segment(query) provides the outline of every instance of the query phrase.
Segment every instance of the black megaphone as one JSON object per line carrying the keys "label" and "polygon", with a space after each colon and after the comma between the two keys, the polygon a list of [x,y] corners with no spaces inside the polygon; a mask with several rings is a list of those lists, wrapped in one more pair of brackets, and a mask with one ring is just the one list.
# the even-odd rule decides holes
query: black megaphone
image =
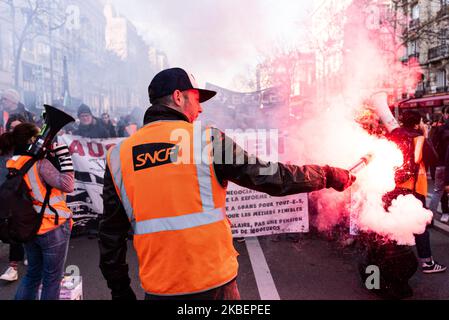
{"label": "black megaphone", "polygon": [[44,123],[40,132],[34,143],[27,149],[27,154],[31,156],[40,158],[45,156],[46,151],[50,149],[52,141],[59,131],[67,124],[76,121],[73,117],[58,109],[49,105],[44,104],[45,109],[44,118]]}

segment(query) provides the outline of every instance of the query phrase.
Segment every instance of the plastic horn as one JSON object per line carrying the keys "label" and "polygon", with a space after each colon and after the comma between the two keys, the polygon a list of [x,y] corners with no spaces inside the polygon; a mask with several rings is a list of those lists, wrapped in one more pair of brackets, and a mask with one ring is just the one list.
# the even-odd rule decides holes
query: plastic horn
{"label": "plastic horn", "polygon": [[53,139],[62,128],[69,123],[75,121],[75,119],[69,115],[62,111],[49,105],[44,105],[45,109],[44,120],[44,124],[40,133],[35,142],[31,145],[27,151],[27,154],[34,157],[40,157],[44,155],[47,150],[51,147],[51,143]]}
{"label": "plastic horn", "polygon": [[394,117],[388,105],[387,96],[386,92],[377,92],[371,96],[371,101],[376,113],[387,128],[388,132],[392,132],[395,129],[400,127],[397,121]]}
{"label": "plastic horn", "polygon": [[364,156],[348,170],[353,174],[356,174],[361,170],[367,166],[371,161],[373,157],[374,156],[370,153],[369,153]]}

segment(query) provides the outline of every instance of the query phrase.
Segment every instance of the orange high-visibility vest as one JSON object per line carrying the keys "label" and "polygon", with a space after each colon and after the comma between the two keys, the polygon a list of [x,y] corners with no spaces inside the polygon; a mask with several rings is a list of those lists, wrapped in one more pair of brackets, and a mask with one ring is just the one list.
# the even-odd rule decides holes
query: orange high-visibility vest
{"label": "orange high-visibility vest", "polygon": [[[397,187],[399,187],[409,189],[418,193],[424,196],[427,196],[427,174],[425,166],[423,161],[421,160],[421,162],[417,165],[419,165],[419,169],[418,173],[416,177],[412,177],[408,180],[402,183],[397,185]],[[418,137],[414,137],[414,147],[416,147]],[[422,159],[422,153],[423,151],[421,149],[420,154],[421,152],[420,158]]]}
{"label": "orange high-visibility vest", "polygon": [[[59,218],[58,225],[55,225],[55,215],[48,205],[46,206],[41,226],[37,234],[41,235],[53,230],[64,222],[72,217],[72,214],[65,201],[65,194],[61,191],[55,188],[52,188],[49,200],[49,204],[58,212]],[[33,198],[33,206],[37,213],[40,213],[42,208],[46,193],[46,189],[45,185],[39,176],[37,166],[36,162],[24,176],[25,183],[30,190],[31,197]],[[29,156],[15,156],[7,161],[7,168],[20,170],[30,158]]]}
{"label": "orange high-visibility vest", "polygon": [[111,172],[116,190],[126,211],[134,232],[134,245],[139,261],[139,273],[142,286],[147,293],[157,295],[179,295],[203,292],[224,285],[236,277],[238,269],[237,254],[234,248],[230,226],[225,210],[226,188],[220,185],[213,168],[211,134],[210,128],[202,128],[184,121],[158,121],[145,126],[110,150],[107,155],[108,166]]}

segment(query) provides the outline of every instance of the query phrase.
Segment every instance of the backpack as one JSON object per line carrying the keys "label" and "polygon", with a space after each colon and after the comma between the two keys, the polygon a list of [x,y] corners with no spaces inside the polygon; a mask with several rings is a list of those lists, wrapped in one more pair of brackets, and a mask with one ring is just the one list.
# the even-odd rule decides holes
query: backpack
{"label": "backpack", "polygon": [[412,178],[416,179],[419,169],[419,165],[415,161],[414,151],[415,149],[414,142],[414,138],[420,135],[419,133],[409,131],[403,128],[398,128],[391,132],[387,137],[391,141],[395,143],[401,151],[403,155],[404,161],[402,166],[396,169],[395,174],[395,183],[398,184],[404,183]]}
{"label": "backpack", "polygon": [[437,153],[439,158],[439,162],[438,165],[444,165],[445,157],[446,153],[449,143],[449,130],[444,126],[439,126],[434,129],[431,138],[430,138]]}
{"label": "backpack", "polygon": [[0,240],[6,243],[24,243],[30,241],[37,233],[41,225],[44,211],[49,202],[51,187],[47,186],[46,191],[46,195],[41,210],[38,214],[33,206],[33,199],[24,179],[24,176],[35,163],[37,159],[31,157],[20,170],[10,169],[9,173],[5,182],[0,187],[0,218]]}
{"label": "backpack", "polygon": [[422,156],[424,164],[425,164],[426,168],[431,167],[437,167],[440,162],[440,158],[438,153],[431,139],[425,139],[423,146],[423,156]]}

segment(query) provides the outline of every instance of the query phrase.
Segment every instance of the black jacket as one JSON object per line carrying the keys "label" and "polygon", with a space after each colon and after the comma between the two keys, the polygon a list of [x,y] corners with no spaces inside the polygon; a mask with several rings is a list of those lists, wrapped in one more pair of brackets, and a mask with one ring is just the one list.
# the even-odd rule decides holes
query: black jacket
{"label": "black jacket", "polygon": [[[26,121],[26,122],[35,123],[38,121],[37,117],[31,112],[26,109],[25,105],[19,102],[16,110],[9,112],[9,115],[18,114],[24,117]],[[0,120],[3,126],[7,125],[3,118],[3,109],[0,113],[1,120],[0,118]]]}
{"label": "black jacket", "polygon": [[79,125],[77,130],[74,133],[74,135],[78,135],[82,137],[93,138],[109,138],[111,137],[108,131],[98,118],[93,117],[93,121],[92,124],[86,126],[81,124]]}
{"label": "black jacket", "polygon": [[117,134],[115,126],[114,126],[110,120],[109,120],[107,124],[103,122],[102,123],[102,124],[105,128],[107,131],[109,135],[109,138],[113,138],[117,137]]}
{"label": "black jacket", "polygon": [[[319,190],[326,187],[327,176],[329,171],[327,166],[307,165],[301,166],[278,164],[278,169],[274,175],[259,175],[260,170],[269,168],[272,164],[264,162],[256,158],[251,162],[247,161],[250,156],[232,140],[217,129],[214,129],[213,140],[214,149],[218,150],[219,144],[223,145],[221,154],[214,154],[214,168],[217,176],[222,185],[226,187],[227,181],[231,181],[241,186],[255,190],[267,193],[273,196],[282,196]],[[128,266],[126,262],[127,241],[130,224],[123,206],[116,192],[108,166],[105,171],[103,192],[104,210],[99,226],[100,267],[103,274],[113,295],[118,296],[128,288],[130,281],[128,274]],[[185,115],[167,107],[155,105],[149,108],[144,116],[144,124],[162,120],[181,120],[188,121]],[[229,153],[231,149],[235,159],[239,154],[245,158],[244,164],[220,164],[220,159],[225,159],[224,155]]]}
{"label": "black jacket", "polygon": [[446,156],[446,152],[449,146],[449,123],[445,123],[444,125],[436,127],[432,130],[431,140],[438,154],[439,161],[438,166],[445,166],[446,164],[445,160]]}

